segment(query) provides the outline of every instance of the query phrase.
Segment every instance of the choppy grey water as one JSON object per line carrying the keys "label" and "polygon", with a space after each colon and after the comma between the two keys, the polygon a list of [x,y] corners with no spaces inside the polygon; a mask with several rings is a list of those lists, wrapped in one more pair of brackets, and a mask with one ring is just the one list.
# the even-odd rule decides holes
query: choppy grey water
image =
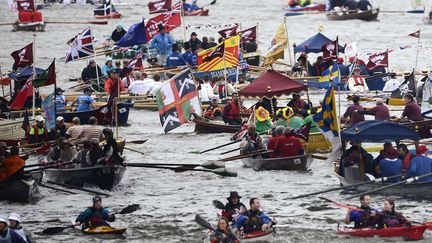
{"label": "choppy grey water", "polygon": [[[200,242],[204,231],[193,221],[196,212],[213,222],[218,211],[210,202],[215,199],[224,201],[231,190],[237,190],[243,197],[245,204],[250,197],[260,197],[264,209],[280,223],[291,225],[277,231],[277,242],[365,242],[371,240],[341,237],[336,234],[337,223],[341,221],[346,211],[325,203],[314,197],[298,200],[288,200],[292,196],[337,186],[339,182],[332,174],[332,169],[321,161],[314,161],[309,173],[267,171],[258,173],[241,167],[241,162],[228,162],[227,167],[238,167],[239,175],[235,178],[223,178],[213,174],[194,172],[176,173],[164,170],[129,168],[122,182],[110,198],[104,198],[104,205],[114,210],[133,203],[141,204],[142,209],[128,215],[119,215],[113,225],[129,227],[124,238],[104,238],[88,236],[72,231],[53,236],[42,236],[33,233],[50,226],[65,225],[91,203],[92,194],[69,195],[41,188],[41,198],[33,204],[23,204],[0,202],[0,215],[18,211],[25,221],[24,225],[38,242]],[[331,38],[338,36],[341,43],[358,42],[360,52],[365,53],[384,50],[388,48],[396,49],[390,55],[390,70],[409,70],[414,66],[416,48],[399,51],[399,46],[417,44],[417,40],[406,35],[418,29],[422,30],[419,68],[429,68],[431,27],[423,24],[421,15],[389,14],[382,13],[377,22],[350,21],[342,22],[330,22],[321,14],[287,18],[288,32],[291,44],[299,43],[317,32],[320,25],[324,26],[324,33]],[[132,110],[129,121],[130,126],[120,128],[120,135],[129,140],[149,138],[148,142],[142,145],[130,145],[130,147],[145,152],[145,156],[125,151],[129,162],[168,163],[198,163],[222,157],[218,153],[235,147],[229,147],[202,155],[190,153],[228,142],[227,134],[207,135],[196,135],[193,131],[193,125],[186,125],[168,134],[164,134],[156,112]],[[185,17],[186,25],[242,23],[244,29],[259,23],[259,44],[261,51],[265,51],[276,29],[283,19],[283,9],[287,1],[273,1],[243,0],[233,1],[219,0],[216,5],[210,7],[210,17]],[[38,67],[47,67],[54,57],[63,57],[67,49],[66,40],[83,30],[86,25],[61,25],[49,24],[44,33],[36,33],[36,62]],[[33,40],[32,32],[12,32],[10,26],[0,26],[0,65],[4,71],[11,67],[13,61],[8,54]],[[64,8],[58,5],[42,10],[46,20],[69,19],[92,20],[92,6],[71,6]],[[397,199],[397,207],[412,220],[425,221],[431,218],[430,202],[402,199]],[[116,7],[125,17],[120,21],[127,26],[137,22],[144,16],[148,18],[147,1],[129,0],[137,5]],[[86,62],[81,61],[65,64],[57,60],[57,71],[61,87],[66,88],[74,84],[64,80],[79,76]],[[410,1],[374,1],[383,10],[407,10],[411,8]],[[104,35],[109,35],[118,21],[109,19],[110,24],[106,26],[92,26],[94,36],[102,41]],[[11,21],[16,18],[7,11],[7,6],[3,1],[0,5],[0,22]],[[187,34],[196,31],[199,35],[216,36],[213,29],[188,29]],[[343,202],[344,195],[332,191],[327,196]],[[397,242],[403,239],[383,239],[373,238],[373,242]],[[381,207],[383,197],[378,196],[374,198],[374,206]],[[176,38],[183,38],[182,30],[177,30],[173,33]],[[430,242],[431,234],[426,232],[424,242]],[[313,96],[316,105],[321,96]],[[347,202],[356,205],[357,200],[351,200]],[[99,65],[103,64],[103,58],[98,58]],[[347,103],[342,102],[342,111]]]}

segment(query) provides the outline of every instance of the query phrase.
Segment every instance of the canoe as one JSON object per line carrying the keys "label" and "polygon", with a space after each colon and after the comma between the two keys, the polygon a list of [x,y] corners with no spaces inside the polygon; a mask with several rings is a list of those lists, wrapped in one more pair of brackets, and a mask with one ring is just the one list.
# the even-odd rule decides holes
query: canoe
{"label": "canoe", "polygon": [[0,182],[0,201],[4,200],[16,202],[30,202],[35,196],[38,192],[37,182],[31,177],[27,179],[13,179],[7,182],[5,181]]}
{"label": "canoe", "polygon": [[209,9],[199,9],[201,10],[196,10],[191,12],[187,11],[184,12],[184,16],[208,16],[209,14]]}
{"label": "canoe", "polygon": [[104,234],[108,234],[121,235],[126,232],[127,228],[115,228],[108,226],[98,226],[98,227],[83,229],[82,232],[86,234],[97,234],[99,235]]}
{"label": "canoe", "polygon": [[241,126],[229,125],[223,124],[223,122],[217,123],[213,121],[210,121],[200,117],[195,117],[193,121],[194,121],[195,125],[195,132],[198,133],[235,133],[241,129]]}
{"label": "canoe", "polygon": [[[238,237],[241,243],[273,243],[274,241],[275,236],[276,232],[275,231],[263,232],[259,231],[257,232],[253,232],[248,234],[244,234]],[[204,243],[210,243],[210,237],[212,233],[209,230],[204,238]]]}
{"label": "canoe", "polygon": [[18,145],[18,142],[25,138],[25,132],[23,128],[22,130],[23,119],[21,118],[19,119],[10,120],[8,119],[0,119],[0,142],[5,142],[8,146],[17,145]]}
{"label": "canoe", "polygon": [[285,11],[290,12],[295,12],[312,11],[325,11],[325,4],[318,4],[312,3],[314,4],[310,4],[304,7],[302,7],[298,5],[294,7],[292,7],[288,6],[284,8]]}
{"label": "canoe", "polygon": [[59,183],[72,185],[82,187],[87,184],[93,185],[105,190],[111,190],[117,186],[121,181],[124,175],[126,168],[123,166],[117,166],[97,166],[85,168],[80,168],[60,169],[56,168],[50,169],[45,170],[46,177],[50,180]]}
{"label": "canoe", "polygon": [[94,16],[98,19],[118,19],[122,17],[122,15],[118,12],[114,12],[106,15],[96,15]]}
{"label": "canoe", "polygon": [[13,27],[14,31],[38,31],[43,32],[45,29],[46,24],[42,21],[38,22],[30,22],[26,23],[17,21],[13,24]]}
{"label": "canoe", "polygon": [[379,8],[376,9],[373,9],[368,11],[362,12],[349,12],[351,13],[343,12],[334,12],[336,11],[327,12],[326,15],[329,20],[348,20],[357,19],[367,21],[376,21],[379,13]]}
{"label": "canoe", "polygon": [[423,236],[424,231],[427,229],[427,225],[414,225],[416,226],[411,226],[399,227],[380,229],[368,228],[356,229],[344,227],[338,227],[337,230],[338,234],[348,235],[356,237],[372,237],[376,236],[383,237],[402,237],[407,238],[410,240],[420,240]]}
{"label": "canoe", "polygon": [[301,155],[299,156],[279,158],[251,158],[241,159],[244,166],[248,168],[252,168],[256,171],[265,170],[276,170],[299,171],[303,171],[307,170],[310,165],[312,161],[308,155]]}
{"label": "canoe", "polygon": [[[109,110],[107,104],[96,109],[91,110],[78,112],[78,111],[71,112],[57,113],[63,117],[65,122],[72,122],[73,117],[79,117],[82,124],[87,124],[90,117],[93,116],[97,118],[99,125],[108,125],[115,124],[115,117],[113,117],[111,111]],[[132,104],[134,103],[122,102],[118,104],[118,121],[119,125],[126,125],[128,120],[130,108],[134,105]]]}

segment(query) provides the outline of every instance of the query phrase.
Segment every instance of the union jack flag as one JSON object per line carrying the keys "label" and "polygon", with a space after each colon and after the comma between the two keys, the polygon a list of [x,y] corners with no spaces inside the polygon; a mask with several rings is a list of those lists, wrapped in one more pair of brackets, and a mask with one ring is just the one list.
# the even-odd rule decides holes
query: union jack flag
{"label": "union jack flag", "polygon": [[83,58],[91,56],[94,56],[94,47],[93,47],[91,31],[90,27],[86,29],[81,33],[77,35],[68,42],[70,46],[69,45],[69,49],[66,54],[65,63]]}

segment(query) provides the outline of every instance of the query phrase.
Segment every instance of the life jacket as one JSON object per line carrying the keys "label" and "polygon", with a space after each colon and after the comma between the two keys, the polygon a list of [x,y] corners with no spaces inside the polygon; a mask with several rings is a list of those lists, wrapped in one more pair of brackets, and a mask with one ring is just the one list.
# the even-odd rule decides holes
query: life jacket
{"label": "life jacket", "polygon": [[11,230],[12,229],[8,228],[5,237],[2,237],[0,234],[0,242],[3,243],[3,242],[7,243],[12,242]]}
{"label": "life jacket", "polygon": [[231,109],[227,112],[226,116],[227,115],[226,119],[231,120],[239,120],[240,118],[240,103],[239,105],[238,101],[236,105],[233,100],[230,100],[227,104],[231,106]]}
{"label": "life jacket", "polygon": [[243,214],[248,217],[247,221],[244,223],[243,227],[243,231],[246,233],[261,231],[261,228],[263,224],[263,222],[260,216],[261,216],[262,213],[260,212],[255,213],[257,214],[251,214],[250,210]]}
{"label": "life jacket", "polygon": [[[39,141],[39,135],[40,137],[39,131],[39,127],[37,125],[33,125],[35,140],[38,141]],[[48,132],[45,126],[43,128],[43,134],[45,141],[48,141]]]}
{"label": "life jacket", "polygon": [[360,76],[352,76],[352,77],[355,82],[355,86],[364,86],[365,83],[364,78],[363,78]]}
{"label": "life jacket", "polygon": [[85,226],[86,228],[91,227],[95,227],[103,225],[106,225],[105,219],[103,218],[102,213],[103,208],[99,210],[95,210],[93,207],[89,207],[90,211],[91,209],[92,214],[87,222],[85,222]]}
{"label": "life jacket", "polygon": [[412,160],[412,156],[411,153],[408,152],[405,156],[402,161],[403,169],[404,170],[408,171],[407,170],[409,169],[411,158]]}
{"label": "life jacket", "polygon": [[219,111],[221,115],[222,113],[222,112],[220,108],[221,107],[216,106],[215,108],[215,106],[211,106],[210,109],[209,109],[205,112],[205,116],[213,118],[215,117],[215,113]]}

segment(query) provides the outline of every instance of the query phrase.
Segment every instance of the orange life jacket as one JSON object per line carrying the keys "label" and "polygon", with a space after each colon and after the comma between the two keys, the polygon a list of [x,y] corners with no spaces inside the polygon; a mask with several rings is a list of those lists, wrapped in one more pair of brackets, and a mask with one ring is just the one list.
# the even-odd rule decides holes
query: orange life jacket
{"label": "orange life jacket", "polygon": [[227,112],[226,117],[227,119],[232,120],[236,120],[240,119],[240,105],[238,101],[236,105],[233,100],[230,100],[227,104],[231,106],[231,109]]}

